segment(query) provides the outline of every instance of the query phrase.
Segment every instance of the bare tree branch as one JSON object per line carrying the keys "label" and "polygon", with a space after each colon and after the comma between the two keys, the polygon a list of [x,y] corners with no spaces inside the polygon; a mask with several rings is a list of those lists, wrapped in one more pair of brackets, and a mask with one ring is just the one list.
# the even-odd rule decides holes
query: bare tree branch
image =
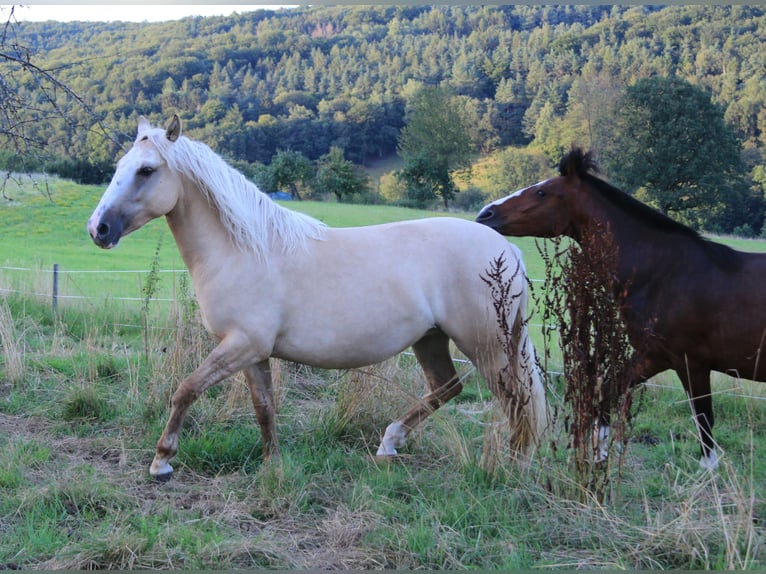
{"label": "bare tree branch", "polygon": [[[121,147],[121,140],[116,132],[108,127],[85,99],[56,76],[56,71],[44,68],[35,61],[35,52],[20,39],[19,24],[15,17],[15,6],[11,6],[0,30],[0,148],[14,151],[19,157],[21,165],[27,165],[27,160],[42,154],[49,142],[47,138],[31,127],[54,121],[63,121],[72,128],[97,129],[101,135]],[[89,120],[87,126],[80,125],[80,121],[72,114],[69,103],[84,112]],[[20,90],[20,86],[31,83],[34,87],[35,99],[20,96],[30,90]],[[6,198],[5,185],[10,175],[0,181],[1,194]],[[7,12],[4,8],[0,14]]]}

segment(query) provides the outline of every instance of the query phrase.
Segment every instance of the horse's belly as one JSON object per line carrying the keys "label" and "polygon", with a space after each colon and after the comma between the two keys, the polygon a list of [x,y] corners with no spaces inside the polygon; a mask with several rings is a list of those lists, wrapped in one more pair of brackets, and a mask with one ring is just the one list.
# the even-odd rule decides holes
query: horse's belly
{"label": "horse's belly", "polygon": [[687,368],[687,364],[752,380],[766,380],[766,363],[760,358],[766,344],[766,326],[755,316],[742,318],[743,312],[740,308],[706,313],[700,312],[678,317],[667,327],[665,333],[658,333],[660,346],[670,352],[676,370]]}
{"label": "horse's belly", "polygon": [[750,380],[766,381],[766,363],[762,357],[764,341],[754,336],[744,340],[728,338],[726,341],[716,342],[715,348],[710,351],[714,359],[711,369],[720,372]]}
{"label": "horse's belly", "polygon": [[274,347],[272,356],[321,368],[334,369],[360,367],[381,362],[406,349],[426,334],[430,328],[427,324],[419,322],[404,323],[384,325],[369,325],[365,328],[347,326],[344,332],[338,332],[338,325],[317,331],[309,329],[280,337]]}
{"label": "horse's belly", "polygon": [[286,314],[281,333],[275,343],[274,356],[322,368],[350,368],[364,366],[382,361],[409,347],[434,327],[434,320],[428,308],[417,303],[412,297],[397,300],[395,305],[367,297],[359,302],[344,300],[318,301],[301,310]]}

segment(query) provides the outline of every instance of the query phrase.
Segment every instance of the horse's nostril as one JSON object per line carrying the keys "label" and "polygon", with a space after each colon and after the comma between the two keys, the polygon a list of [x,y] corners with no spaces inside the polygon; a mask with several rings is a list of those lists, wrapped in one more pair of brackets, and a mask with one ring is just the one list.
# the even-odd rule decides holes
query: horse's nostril
{"label": "horse's nostril", "polygon": [[98,225],[97,229],[97,233],[99,237],[104,237],[109,234],[110,228],[109,224],[105,223],[102,223]]}
{"label": "horse's nostril", "polygon": [[486,209],[481,211],[478,215],[476,219],[476,221],[481,221],[489,219],[493,217],[493,211],[490,209]]}

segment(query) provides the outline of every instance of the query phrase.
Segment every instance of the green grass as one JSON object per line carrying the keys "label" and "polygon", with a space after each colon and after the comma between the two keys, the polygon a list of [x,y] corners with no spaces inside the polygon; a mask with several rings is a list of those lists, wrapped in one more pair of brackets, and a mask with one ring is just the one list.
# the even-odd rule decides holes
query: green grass
{"label": "green grass", "polygon": [[[467,367],[466,391],[418,428],[398,459],[384,462],[373,457],[383,429],[424,392],[424,381],[412,357],[405,354],[367,369],[331,373],[281,362],[274,364],[281,460],[262,463],[260,437],[245,384],[239,376],[209,391],[194,404],[184,427],[172,482],[153,484],[147,470],[168,413],[169,398],[181,378],[201,360],[210,344],[184,305],[149,309],[149,329],[142,329],[142,305],[124,306],[112,301],[66,302],[55,319],[47,301],[13,294],[4,300],[9,312],[0,314],[0,331],[11,336],[0,348],[0,569],[485,569],[589,568],[632,569],[763,568],[766,506],[766,402],[731,395],[766,397],[766,385],[715,378],[716,435],[726,456],[715,474],[698,470],[698,445],[684,393],[674,376],[662,374],[640,394],[640,406],[620,469],[617,455],[610,461],[608,495],[603,504],[588,498],[572,471],[561,419],[549,438],[557,450],[545,445],[527,470],[512,464],[502,417],[487,401],[487,391]],[[85,236],[84,223],[102,191],[58,181],[52,210],[41,196],[0,208],[17,214],[4,220],[0,260],[9,265],[90,269],[149,269],[161,234],[161,268],[173,266],[174,246],[162,220],[125,239],[117,251],[101,252]],[[288,204],[335,225],[358,225],[439,214],[392,208],[308,202]],[[520,240],[532,277],[543,277],[533,239]],[[139,297],[145,279],[119,277],[120,288]],[[114,288],[101,274],[86,279],[94,293]],[[6,377],[10,357],[20,360],[20,376]],[[561,382],[550,400],[560,408]],[[764,242],[745,242],[745,246],[764,251]]]}

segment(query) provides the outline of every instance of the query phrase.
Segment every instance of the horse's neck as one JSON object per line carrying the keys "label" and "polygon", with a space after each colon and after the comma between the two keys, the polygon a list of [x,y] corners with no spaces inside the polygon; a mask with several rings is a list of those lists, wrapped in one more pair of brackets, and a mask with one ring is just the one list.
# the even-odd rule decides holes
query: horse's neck
{"label": "horse's neck", "polygon": [[589,235],[596,246],[597,253],[601,252],[610,239],[616,251],[616,274],[620,282],[631,281],[644,269],[648,269],[654,262],[654,258],[646,254],[654,248],[652,239],[654,232],[641,221],[625,214],[616,206],[605,200],[592,197],[587,204],[583,203],[580,207],[584,210],[578,224],[574,226],[573,237],[582,247]]}
{"label": "horse's neck", "polygon": [[221,221],[217,208],[210,202],[194,184],[186,180],[183,194],[175,208],[165,216],[185,264],[193,277],[210,265],[220,261],[226,254],[236,252],[237,248],[234,244],[232,237]]}

